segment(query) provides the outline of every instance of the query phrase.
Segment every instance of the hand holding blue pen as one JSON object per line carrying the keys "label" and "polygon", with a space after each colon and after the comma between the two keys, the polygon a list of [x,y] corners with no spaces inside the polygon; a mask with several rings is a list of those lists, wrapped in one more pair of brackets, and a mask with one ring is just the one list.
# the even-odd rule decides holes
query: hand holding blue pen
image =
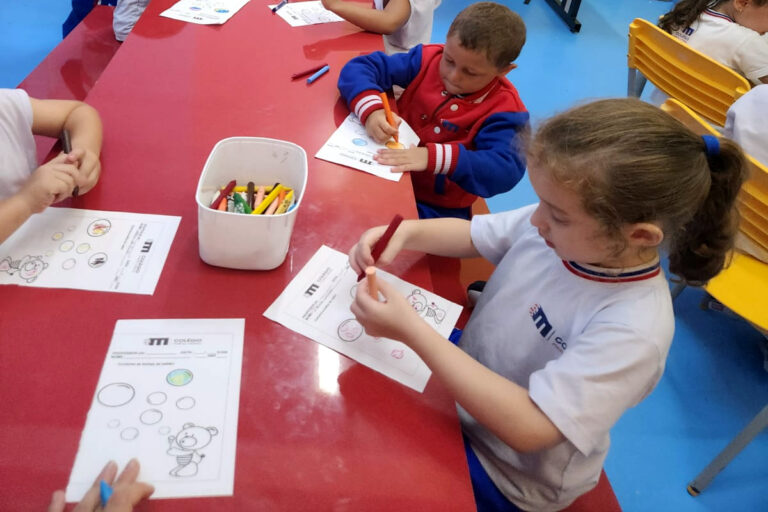
{"label": "hand holding blue pen", "polygon": [[[102,510],[109,512],[131,512],[134,506],[154,492],[154,488],[148,484],[136,481],[139,473],[139,462],[135,459],[131,459],[117,478],[117,464],[111,460],[102,470],[81,500],[75,507],[72,512],[94,512]],[[63,512],[65,508],[65,492],[60,490],[55,492],[47,512]]]}
{"label": "hand holding blue pen", "polygon": [[273,8],[272,7],[272,12],[274,15],[277,11],[278,10],[286,4],[288,3],[288,0],[283,0]]}
{"label": "hand holding blue pen", "polygon": [[322,76],[324,74],[329,71],[329,67],[330,66],[326,65],[312,75],[307,79],[307,84],[311,84],[316,80]]}

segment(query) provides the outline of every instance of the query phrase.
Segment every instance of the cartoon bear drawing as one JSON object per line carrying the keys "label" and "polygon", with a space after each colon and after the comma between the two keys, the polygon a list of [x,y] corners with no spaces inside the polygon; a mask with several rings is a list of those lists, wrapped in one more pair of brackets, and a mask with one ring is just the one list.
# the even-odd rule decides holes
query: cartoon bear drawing
{"label": "cartoon bear drawing", "polygon": [[44,262],[41,256],[35,256],[27,255],[18,260],[14,260],[10,257],[3,258],[0,262],[0,271],[8,273],[10,275],[18,274],[18,277],[30,283],[36,280],[39,274],[48,267],[48,263]]}
{"label": "cartoon bear drawing", "polygon": [[176,436],[169,436],[169,448],[166,453],[176,457],[177,466],[168,473],[172,476],[181,477],[188,477],[195,476],[198,471],[198,465],[206,455],[197,451],[210,444],[212,437],[218,434],[218,429],[214,427],[203,427],[197,426],[192,423],[185,423]]}

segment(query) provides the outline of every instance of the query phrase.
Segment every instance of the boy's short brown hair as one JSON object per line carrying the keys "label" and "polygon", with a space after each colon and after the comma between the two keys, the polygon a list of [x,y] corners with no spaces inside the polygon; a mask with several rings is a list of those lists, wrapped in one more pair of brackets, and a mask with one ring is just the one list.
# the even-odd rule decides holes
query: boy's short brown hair
{"label": "boy's short brown hair", "polygon": [[525,42],[526,34],[526,27],[521,17],[505,6],[494,2],[479,2],[470,5],[459,13],[450,26],[447,36],[457,36],[462,47],[467,49],[484,53],[490,62],[500,69],[510,64],[518,57]]}

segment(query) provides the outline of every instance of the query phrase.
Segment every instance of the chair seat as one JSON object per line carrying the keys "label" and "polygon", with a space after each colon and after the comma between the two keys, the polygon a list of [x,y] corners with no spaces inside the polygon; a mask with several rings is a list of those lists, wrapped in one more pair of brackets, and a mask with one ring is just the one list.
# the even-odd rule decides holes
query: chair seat
{"label": "chair seat", "polygon": [[753,324],[763,329],[768,329],[768,296],[765,292],[768,287],[768,265],[748,255],[740,253],[735,253],[730,265],[707,284],[705,290],[723,304]]}

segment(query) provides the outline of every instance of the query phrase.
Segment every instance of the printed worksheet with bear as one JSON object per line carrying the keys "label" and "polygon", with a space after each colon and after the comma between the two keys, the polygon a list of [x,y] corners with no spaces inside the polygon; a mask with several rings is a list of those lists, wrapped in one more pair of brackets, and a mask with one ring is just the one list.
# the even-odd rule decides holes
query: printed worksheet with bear
{"label": "printed worksheet with bear", "polygon": [[177,216],[156,215],[66,208],[50,208],[31,217],[0,246],[0,284],[13,284],[24,286],[63,288],[142,294],[153,294],[163,268],[181,218]]}
{"label": "printed worksheet with bear", "polygon": [[[322,246],[271,306],[264,312],[265,316],[363,364],[419,392],[423,391],[432,372],[414,351],[399,341],[369,336],[351,312],[350,307],[357,289],[357,275],[349,266],[347,255],[326,246]],[[449,336],[462,310],[461,306],[411,284],[387,272],[377,270],[377,276],[394,286],[405,296],[411,305],[427,323],[444,337]]]}
{"label": "printed worksheet with bear", "polygon": [[67,501],[79,501],[107,462],[114,459],[121,470],[134,456],[141,464],[140,479],[155,486],[154,498],[233,495],[233,490],[244,329],[245,319],[181,319],[177,320],[118,320],[116,325],[82,434],[78,451],[66,491]]}

